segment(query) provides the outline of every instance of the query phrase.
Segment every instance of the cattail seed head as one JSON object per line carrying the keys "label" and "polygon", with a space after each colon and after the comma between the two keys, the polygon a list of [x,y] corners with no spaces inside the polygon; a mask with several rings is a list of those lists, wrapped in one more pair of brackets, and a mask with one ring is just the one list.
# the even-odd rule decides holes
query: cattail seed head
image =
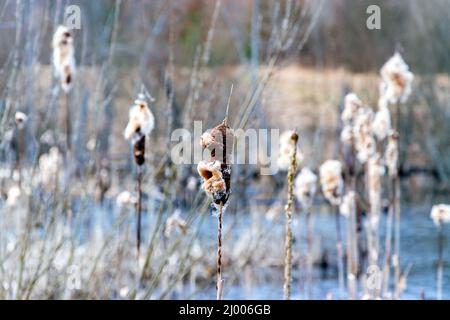
{"label": "cattail seed head", "polygon": [[297,199],[301,204],[303,208],[307,208],[311,207],[317,188],[317,177],[310,169],[305,167],[301,171],[297,176],[295,180],[295,194]]}
{"label": "cattail seed head", "polygon": [[356,200],[356,195],[354,191],[348,191],[342,199],[339,209],[340,214],[347,218],[350,217],[351,213],[356,211],[356,205],[355,198]]}
{"label": "cattail seed head", "polygon": [[184,235],[188,232],[187,222],[182,218],[180,214],[180,210],[176,210],[172,215],[167,218],[165,226],[164,234],[166,238],[170,238],[175,228],[176,229],[182,234]]}
{"label": "cattail seed head", "polygon": [[387,102],[393,104],[399,102],[404,103],[412,92],[412,83],[414,79],[414,76],[400,54],[397,51],[383,66],[380,71],[382,78],[382,82],[380,86],[380,94],[385,98]]}
{"label": "cattail seed head", "polygon": [[68,93],[72,87],[73,81],[75,74],[76,70],[75,59],[75,54],[73,36],[69,28],[65,27],[67,26],[60,25],[54,34],[52,42],[53,52],[53,63],[56,75],[60,79],[62,88],[64,92]]}
{"label": "cattail seed head", "polygon": [[[282,133],[280,137],[279,144],[279,155],[277,161],[278,168],[283,171],[288,170],[291,163],[292,150],[293,146],[291,140],[293,134],[293,130],[289,130]],[[297,166],[303,161],[304,157],[301,151],[297,145],[296,152],[296,160]]]}
{"label": "cattail seed head", "polygon": [[377,139],[380,141],[384,140],[388,135],[391,128],[391,121],[389,109],[387,107],[384,103],[379,103],[379,108],[375,115],[372,125],[372,130]]}
{"label": "cattail seed head", "polygon": [[353,130],[355,144],[355,148],[357,152],[357,156],[358,160],[362,163],[366,163],[369,158],[375,153],[376,149],[376,143],[373,134],[372,130],[373,112],[371,108],[365,107],[359,109],[355,120],[354,131]]}
{"label": "cattail seed head", "polygon": [[344,108],[341,114],[341,120],[342,120],[344,124],[349,124],[353,123],[356,117],[357,113],[360,108],[362,108],[362,102],[359,98],[355,93],[350,93],[345,96],[344,103]]}
{"label": "cattail seed head", "polygon": [[373,204],[380,204],[381,198],[381,177],[384,172],[384,170],[381,164],[381,160],[379,154],[377,153],[368,160],[368,187],[370,203]]}
{"label": "cattail seed head", "polygon": [[431,210],[430,216],[436,226],[440,226],[442,224],[446,223],[450,223],[450,205],[442,204],[437,204],[439,205],[434,205]]}
{"label": "cattail seed head", "polygon": [[23,129],[27,121],[28,117],[25,113],[21,112],[16,112],[15,115],[15,122],[17,126],[19,129]]}
{"label": "cattail seed head", "polygon": [[394,130],[390,130],[388,137],[388,141],[385,153],[385,162],[387,166],[388,170],[389,176],[394,177],[398,175],[398,141],[399,137],[398,133]]}
{"label": "cattail seed head", "polygon": [[340,205],[343,189],[342,166],[341,162],[337,160],[328,160],[322,164],[320,168],[320,180],[322,191],[326,199],[333,205]]}
{"label": "cattail seed head", "polygon": [[216,207],[220,205],[225,206],[231,192],[231,163],[234,141],[234,133],[224,120],[222,123],[202,135],[200,143],[203,149],[209,150],[210,154],[207,161],[205,160],[200,161],[197,167],[197,171],[203,180],[202,188],[207,194],[211,196]]}
{"label": "cattail seed head", "polygon": [[145,137],[150,134],[154,127],[155,120],[153,115],[149,108],[144,96],[140,95],[134,103],[129,112],[129,121],[125,129],[124,133],[124,137],[128,140],[130,140],[133,145],[133,150],[135,161],[138,165],[142,165],[145,160]]}

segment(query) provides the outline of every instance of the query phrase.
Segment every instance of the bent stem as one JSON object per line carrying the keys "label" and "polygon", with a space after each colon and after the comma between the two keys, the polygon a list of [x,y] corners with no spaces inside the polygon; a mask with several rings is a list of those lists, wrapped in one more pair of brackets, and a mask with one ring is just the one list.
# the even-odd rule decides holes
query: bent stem
{"label": "bent stem", "polygon": [[216,288],[217,296],[217,300],[222,300],[223,298],[223,288],[222,267],[222,220],[223,206],[222,201],[219,206],[218,213],[218,221],[217,238],[218,242],[217,257],[217,279]]}

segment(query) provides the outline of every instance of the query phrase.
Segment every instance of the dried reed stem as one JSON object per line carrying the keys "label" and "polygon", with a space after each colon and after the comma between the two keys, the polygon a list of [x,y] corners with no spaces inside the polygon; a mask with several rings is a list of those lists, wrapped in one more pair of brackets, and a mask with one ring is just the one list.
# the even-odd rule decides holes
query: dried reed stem
{"label": "dried reed stem", "polygon": [[222,268],[222,220],[223,206],[222,202],[221,202],[218,209],[218,220],[217,239],[218,243],[217,254],[217,279],[216,288],[217,296],[217,300],[222,300],[223,298],[223,289]]}
{"label": "dried reed stem", "polygon": [[72,132],[71,121],[72,121],[70,113],[70,105],[69,92],[66,92],[65,95],[65,99],[66,123],[66,143],[67,151],[69,152],[71,149],[71,138]]}
{"label": "dried reed stem", "polygon": [[[389,290],[390,270],[392,258],[391,256],[392,254],[391,249],[392,251],[392,227],[394,214],[395,210],[394,205],[394,201],[395,200],[391,199],[391,203],[389,207],[388,215],[386,224],[385,247],[385,254],[383,272],[383,297],[386,298]],[[391,192],[394,198],[396,193],[395,190],[395,177],[390,178],[391,186]]]}
{"label": "dried reed stem", "polygon": [[339,289],[342,293],[345,287],[344,282],[344,274],[343,253],[343,249],[341,232],[339,207],[335,205],[335,210],[336,232],[336,244],[337,256],[338,262],[337,260],[338,270],[338,277]]}
{"label": "dried reed stem", "polygon": [[137,222],[136,229],[136,233],[137,237],[136,241],[137,247],[137,255],[139,260],[140,253],[141,233],[141,220],[142,200],[142,190],[141,186],[142,178],[142,173],[141,166],[138,166],[137,169],[137,186],[136,184],[137,189],[138,197],[136,205]]}
{"label": "dried reed stem", "polygon": [[354,202],[347,221],[347,283],[349,299],[353,300],[357,298],[357,282],[356,284],[358,269],[358,252],[356,224],[356,206]]}
{"label": "dried reed stem", "polygon": [[[400,279],[401,281],[400,260],[400,219],[401,215],[400,184],[399,175],[398,173],[394,180],[394,185],[393,204],[395,220],[394,231],[394,254],[393,261],[395,272],[395,298],[398,299],[400,298],[401,290],[401,286]],[[399,155],[401,147],[400,138],[400,105],[398,101],[395,108],[396,116],[396,126],[395,130],[399,133],[398,143],[399,149]],[[398,163],[398,167],[400,164],[400,158]]]}
{"label": "dried reed stem", "polygon": [[308,298],[312,300],[313,292],[312,280],[313,266],[313,251],[312,253],[313,247],[313,231],[311,217],[311,208],[309,207],[307,208],[306,209],[306,226],[307,246],[306,267],[307,269],[306,274],[307,272],[306,278],[308,294]]}
{"label": "dried reed stem", "polygon": [[441,223],[438,227],[438,237],[437,241],[438,247],[438,258],[437,273],[436,284],[437,296],[437,300],[442,300],[442,294],[443,272],[444,263],[443,258],[443,254],[444,238],[443,227]]}
{"label": "dried reed stem", "polygon": [[290,167],[289,168],[287,177],[288,183],[288,197],[285,211],[286,217],[285,233],[286,231],[285,240],[285,258],[284,281],[284,300],[290,300],[291,296],[292,270],[292,211],[294,196],[293,194],[294,190],[294,180],[295,174],[297,167],[297,156],[296,158],[297,149],[298,135],[294,132],[291,137],[291,141],[293,145]]}

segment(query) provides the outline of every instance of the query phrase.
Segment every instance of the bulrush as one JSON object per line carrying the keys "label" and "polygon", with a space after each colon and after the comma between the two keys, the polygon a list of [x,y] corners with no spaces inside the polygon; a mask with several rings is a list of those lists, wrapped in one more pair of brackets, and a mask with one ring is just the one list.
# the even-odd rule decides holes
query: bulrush
{"label": "bulrush", "polygon": [[332,205],[336,206],[340,204],[343,190],[342,165],[340,161],[336,160],[328,160],[322,164],[320,168],[320,180],[322,191],[325,197]]}
{"label": "bulrush", "polygon": [[[218,245],[217,250],[217,280],[216,284],[217,300],[223,300],[222,256],[222,216],[227,204],[231,191],[231,164],[234,141],[235,136],[233,131],[228,125],[226,116],[222,123],[212,129],[207,131],[201,136],[200,143],[206,154],[206,160],[200,161],[197,167],[197,171],[203,180],[202,189],[212,198],[214,207],[216,208],[218,213],[217,236]],[[227,111],[228,116],[229,101],[228,100]]]}
{"label": "bulrush", "polygon": [[354,135],[355,147],[357,154],[357,158],[361,164],[366,163],[369,158],[375,153],[376,149],[376,143],[373,134],[372,130],[373,112],[371,108],[365,107],[358,110],[358,113],[356,117],[355,122],[353,133]]}
{"label": "bulrush", "polygon": [[437,299],[442,301],[442,290],[444,262],[443,257],[444,248],[444,244],[443,223],[450,223],[450,205],[443,204],[439,204],[432,207],[430,216],[433,221],[438,228],[437,246],[438,248],[438,257],[437,274],[436,281]]}
{"label": "bulrush", "polygon": [[53,63],[56,76],[61,80],[61,86],[65,93],[68,93],[72,87],[73,81],[75,74],[76,70],[75,61],[75,54],[73,36],[69,28],[65,27],[67,26],[59,25],[54,34],[52,43],[53,51]]}
{"label": "bulrush", "polygon": [[137,187],[138,197],[136,205],[137,221],[137,249],[138,257],[139,259],[141,236],[141,219],[142,197],[141,181],[142,179],[142,168],[141,168],[145,161],[145,137],[150,134],[154,127],[154,117],[150,110],[143,94],[139,94],[138,98],[135,101],[129,112],[129,121],[124,132],[124,137],[128,140],[130,140],[133,146],[133,153],[135,161],[137,165]]}
{"label": "bulrush", "polygon": [[344,103],[344,109],[341,114],[341,119],[344,124],[352,124],[354,121],[356,117],[357,113],[360,108],[362,108],[362,102],[359,98],[355,93],[350,93],[345,96]]}
{"label": "bulrush", "polygon": [[[291,163],[291,150],[292,152],[291,137],[294,131],[289,130],[282,133],[280,137],[279,144],[279,153],[277,161],[278,168],[283,171],[287,171]],[[300,149],[296,147],[296,161],[299,166],[303,160],[303,155]]]}
{"label": "bulrush", "polygon": [[380,95],[385,98],[388,103],[394,104],[398,102],[403,103],[405,102],[411,93],[412,89],[412,83],[414,79],[414,76],[400,54],[397,51],[383,66],[380,72],[383,80],[380,86]]}
{"label": "bulrush", "polygon": [[25,113],[21,112],[16,112],[15,115],[15,122],[19,130],[23,129],[27,121],[28,117]]}
{"label": "bulrush", "polygon": [[378,110],[375,115],[372,125],[372,130],[377,139],[380,141],[384,140],[388,135],[391,128],[391,122],[390,113],[386,103],[384,99],[380,98],[379,104],[378,106]]}
{"label": "bulrush", "polygon": [[308,208],[312,205],[313,199],[317,189],[317,177],[310,169],[305,167],[301,171],[297,176],[295,180],[295,194],[297,199],[303,208]]}

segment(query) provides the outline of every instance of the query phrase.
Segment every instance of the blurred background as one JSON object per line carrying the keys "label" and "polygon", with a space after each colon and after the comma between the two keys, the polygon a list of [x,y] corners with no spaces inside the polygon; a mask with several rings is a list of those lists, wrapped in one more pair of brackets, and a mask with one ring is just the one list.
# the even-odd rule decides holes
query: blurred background
{"label": "blurred background", "polygon": [[[402,192],[402,269],[408,270],[403,299],[435,298],[436,229],[428,214],[433,203],[449,202],[450,180],[450,54],[450,2],[446,0],[274,1],[138,0],[128,1],[0,0],[0,8],[0,262],[0,298],[156,298],[215,298],[215,289],[215,223],[207,196],[201,192],[195,165],[174,166],[170,158],[170,133],[177,128],[192,130],[194,120],[200,120],[207,130],[223,120],[231,83],[234,87],[229,115],[232,128],[255,128],[298,129],[304,161],[300,164],[316,171],[326,159],[339,157],[340,114],[345,94],[352,91],[374,109],[379,98],[380,68],[398,50],[415,75],[412,94],[400,110],[400,172]],[[225,298],[282,299],[284,251],[284,206],[286,202],[285,170],[274,176],[259,176],[259,165],[233,166],[232,195],[224,220],[224,246]],[[123,138],[129,109],[143,85],[156,100],[150,104],[156,126],[147,143],[143,211],[143,254],[137,259],[134,240],[135,167],[129,142]],[[334,219],[322,195],[318,194],[314,202],[314,299],[345,298],[337,288]],[[69,99],[73,149],[70,155],[65,148],[65,98],[52,71],[52,37],[58,25],[64,22],[64,10],[69,5],[80,6],[81,28],[73,31],[77,72]],[[294,298],[307,298],[302,270],[305,248],[304,215],[297,203],[294,213]],[[381,7],[381,30],[369,30],[366,25],[368,5]],[[13,117],[19,111],[27,115],[22,145],[17,142],[18,130]],[[450,298],[450,269],[444,271],[444,298]]]}

